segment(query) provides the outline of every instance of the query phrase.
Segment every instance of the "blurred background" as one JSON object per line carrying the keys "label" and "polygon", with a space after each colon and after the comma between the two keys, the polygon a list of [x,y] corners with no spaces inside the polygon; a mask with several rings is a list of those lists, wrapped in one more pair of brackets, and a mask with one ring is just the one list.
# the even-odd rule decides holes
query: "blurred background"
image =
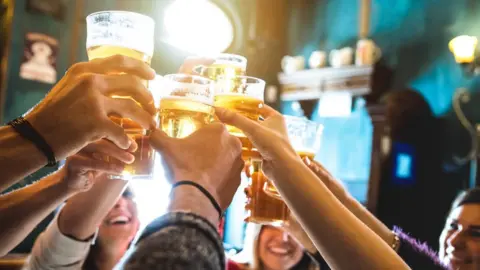
{"label": "blurred background", "polygon": [[[480,123],[480,82],[477,67],[476,37],[480,36],[480,1],[470,0],[245,0],[1,0],[1,37],[0,118],[3,124],[19,116],[38,103],[74,62],[87,61],[85,46],[86,34],[85,16],[93,12],[107,10],[127,10],[150,15],[156,21],[155,50],[151,66],[160,74],[174,73],[188,55],[206,55],[225,52],[243,55],[248,59],[247,74],[267,80],[265,101],[285,114],[307,117],[324,125],[322,146],[316,157],[332,174],[343,182],[354,196],[389,226],[397,225],[435,247],[450,203],[459,190],[478,185],[478,139]],[[143,225],[164,212],[168,201],[169,187],[163,179],[133,183]],[[46,40],[52,49],[50,60],[54,81],[45,81],[29,78],[21,73],[21,67],[29,57],[29,46],[38,39]],[[244,195],[239,191],[226,215],[224,239],[227,248],[235,252],[242,249],[244,229],[243,217]],[[28,253],[35,238],[49,222],[50,216],[13,252]],[[376,52],[375,61],[368,64],[358,63],[360,49],[373,44]],[[45,169],[27,178],[12,189],[31,183],[51,171]]]}

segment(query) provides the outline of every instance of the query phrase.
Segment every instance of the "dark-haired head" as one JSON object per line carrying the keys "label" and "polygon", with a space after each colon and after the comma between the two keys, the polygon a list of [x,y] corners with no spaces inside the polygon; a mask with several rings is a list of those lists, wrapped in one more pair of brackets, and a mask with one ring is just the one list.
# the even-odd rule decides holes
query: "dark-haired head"
{"label": "dark-haired head", "polygon": [[480,269],[480,188],[475,188],[463,192],[459,194],[452,204],[452,206],[440,238],[440,248],[439,255],[442,261],[452,269]]}
{"label": "dark-haired head", "polygon": [[[139,228],[139,222],[137,210],[134,200],[134,192],[128,187],[123,193],[114,206],[109,212],[100,225],[97,238],[94,245],[92,246],[84,264],[83,269],[93,270],[98,269],[97,265],[98,265],[97,261],[106,261],[106,258],[99,258],[100,254],[111,254],[117,259],[122,257],[132,242]],[[108,251],[122,252],[122,254],[115,254]]]}

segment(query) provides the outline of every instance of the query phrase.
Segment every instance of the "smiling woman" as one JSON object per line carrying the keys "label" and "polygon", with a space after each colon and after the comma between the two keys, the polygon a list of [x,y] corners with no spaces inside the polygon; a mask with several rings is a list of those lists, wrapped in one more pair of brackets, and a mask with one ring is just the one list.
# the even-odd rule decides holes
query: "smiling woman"
{"label": "smiling woman", "polygon": [[257,270],[317,270],[321,268],[309,257],[304,247],[295,240],[286,232],[283,229],[271,226],[265,226],[252,223],[248,223],[246,231],[245,242],[243,250],[231,259],[239,264],[241,269],[248,270],[254,269]]}
{"label": "smiling woman", "polygon": [[164,25],[167,36],[166,42],[174,46],[193,54],[214,54],[222,52],[229,48],[234,39],[234,26],[231,20],[225,12],[218,6],[212,2],[207,0],[176,0],[165,10]]}
{"label": "smiling woman", "polygon": [[440,237],[440,247],[439,256],[443,263],[447,265],[452,269],[469,270],[480,269],[480,188],[475,188],[461,193],[454,202],[450,213],[445,224],[445,227]]}

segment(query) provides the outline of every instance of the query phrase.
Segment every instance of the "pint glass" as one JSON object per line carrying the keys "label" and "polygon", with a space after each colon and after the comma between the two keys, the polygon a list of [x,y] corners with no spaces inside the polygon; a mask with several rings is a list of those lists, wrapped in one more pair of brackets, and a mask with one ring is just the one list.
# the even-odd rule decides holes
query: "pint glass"
{"label": "pint glass", "polygon": [[[86,44],[89,60],[108,57],[119,54],[140,60],[150,65],[151,59],[153,54],[154,40],[154,21],[149,17],[137,13],[121,11],[103,11],[91,14],[86,18],[87,24],[87,40]],[[111,178],[125,179],[140,178],[151,178],[153,173],[154,153],[147,140],[148,131],[130,119],[114,115],[111,115],[111,120],[123,127],[128,135],[136,141],[139,147],[134,154],[136,160],[131,164],[127,164],[121,175],[111,176]],[[112,98],[133,99],[132,97],[119,94],[112,93]],[[110,162],[119,162],[111,159]],[[145,87],[149,83],[145,81]]]}

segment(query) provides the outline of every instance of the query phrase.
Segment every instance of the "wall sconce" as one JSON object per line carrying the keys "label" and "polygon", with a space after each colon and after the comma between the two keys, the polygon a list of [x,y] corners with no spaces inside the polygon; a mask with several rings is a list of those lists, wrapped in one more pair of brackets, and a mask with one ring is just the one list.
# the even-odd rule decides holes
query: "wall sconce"
{"label": "wall sconce", "polygon": [[480,74],[480,56],[477,52],[477,45],[478,41],[476,37],[464,35],[456,37],[449,42],[449,47],[450,51],[454,54],[455,61],[462,66],[465,72],[470,75],[475,75]]}

